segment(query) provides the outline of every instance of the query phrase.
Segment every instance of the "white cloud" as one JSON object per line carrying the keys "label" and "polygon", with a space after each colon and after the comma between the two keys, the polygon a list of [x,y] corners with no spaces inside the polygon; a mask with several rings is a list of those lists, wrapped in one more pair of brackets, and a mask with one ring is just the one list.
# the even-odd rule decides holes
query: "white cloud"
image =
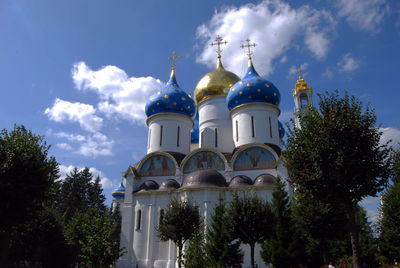
{"label": "white cloud", "polygon": [[380,139],[381,144],[385,144],[390,140],[392,140],[389,145],[393,147],[395,150],[399,150],[400,148],[399,144],[400,142],[400,130],[396,128],[390,127],[386,127],[388,128],[383,128],[379,129],[382,131],[381,141]]}
{"label": "white cloud", "polygon": [[353,58],[351,54],[349,53],[348,53],[344,55],[344,56],[337,64],[340,72],[352,72],[359,68],[359,62]]}
{"label": "white cloud", "polygon": [[68,140],[68,141],[75,142],[81,142],[85,141],[85,137],[81,135],[77,134],[73,134],[64,132],[57,132],[53,135],[59,138],[64,138]]}
{"label": "white cloud", "polygon": [[216,12],[209,22],[198,27],[197,32],[197,38],[204,42],[204,46],[201,54],[197,57],[197,62],[203,63],[213,67],[216,63],[215,49],[209,45],[218,35],[222,36],[228,43],[223,52],[223,64],[230,70],[240,75],[243,73],[246,65],[245,54],[239,47],[247,37],[258,45],[254,51],[254,63],[261,68],[256,68],[264,75],[270,74],[273,70],[273,61],[281,59],[285,56],[284,54],[293,44],[294,38],[302,38],[305,47],[314,54],[315,57],[319,59],[325,56],[329,48],[329,41],[328,37],[334,26],[335,22],[330,13],[324,10],[317,10],[305,5],[297,9],[291,7],[290,5],[279,0],[266,0],[256,5],[254,4],[247,4],[240,7],[228,7]]}
{"label": "white cloud", "polygon": [[[78,148],[73,152],[84,156],[96,158],[98,156],[108,156],[113,155],[112,149],[114,144],[114,141],[103,134],[99,132],[92,133],[85,136],[82,135],[63,132],[58,132],[54,133],[50,131],[46,134],[53,135],[58,138],[67,140],[70,142],[78,144]],[[65,143],[60,143],[56,145],[61,149],[68,150],[72,151],[72,145]]]}
{"label": "white cloud", "polygon": [[94,134],[86,137],[86,141],[82,143],[81,144],[78,153],[82,155],[90,157],[94,157],[94,158],[100,155],[103,156],[108,156],[113,155],[112,150],[112,146],[113,148],[114,141],[109,139],[104,135],[100,133],[94,133]]}
{"label": "white cloud", "polygon": [[56,98],[56,99],[52,108],[47,108],[44,113],[52,120],[56,122],[61,122],[70,121],[79,123],[80,127],[85,130],[91,132],[95,132],[101,128],[103,121],[103,119],[95,115],[95,110],[93,106],[88,104],[85,104],[77,102],[73,103]]}
{"label": "white cloud", "polygon": [[302,75],[306,74],[304,72],[308,67],[308,63],[304,62],[306,63],[301,64],[299,67],[297,67],[294,65],[293,65],[290,67],[288,76],[292,76],[297,73],[299,69],[303,72]]}
{"label": "white cloud", "polygon": [[92,90],[99,94],[100,100],[98,104],[98,110],[110,117],[114,115],[121,118],[130,120],[138,124],[143,124],[146,117],[144,111],[145,104],[151,95],[164,86],[164,83],[159,80],[152,77],[128,77],[125,71],[115,66],[105,66],[98,70],[93,70],[83,62],[77,62],[72,69],[72,77],[76,87],[79,90]]}
{"label": "white cloud", "polygon": [[384,17],[388,10],[388,6],[386,5],[385,0],[339,0],[336,5],[338,12],[338,16],[346,18],[347,22],[354,27],[367,31],[374,32],[378,31],[379,25]]}
{"label": "white cloud", "polygon": [[72,150],[72,149],[71,145],[70,145],[66,143],[59,143],[55,145],[57,146],[57,147],[63,150]]}
{"label": "white cloud", "polygon": [[[90,167],[89,170],[90,172],[93,176],[93,182],[99,175],[100,179],[100,185],[101,183],[103,189],[110,189],[116,186],[111,182],[111,180],[104,176],[104,174],[100,171],[93,167]],[[59,165],[59,172],[60,180],[64,180],[73,170],[76,167],[71,165],[67,166],[63,165]],[[78,167],[76,168],[80,171],[84,169],[83,167]]]}
{"label": "white cloud", "polygon": [[333,76],[333,72],[331,68],[332,67],[327,67],[325,71],[322,75],[323,76],[328,78],[332,78]]}

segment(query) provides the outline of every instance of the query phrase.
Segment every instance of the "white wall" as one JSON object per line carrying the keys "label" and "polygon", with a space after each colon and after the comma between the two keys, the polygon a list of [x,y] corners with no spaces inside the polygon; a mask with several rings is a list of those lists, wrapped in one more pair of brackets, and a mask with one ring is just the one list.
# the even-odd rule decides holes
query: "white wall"
{"label": "white wall", "polygon": [[[217,97],[210,98],[200,103],[198,107],[199,117],[199,139],[200,143],[199,146],[200,148],[205,147],[215,148],[224,153],[230,153],[233,151],[232,130],[232,126],[228,108],[226,106],[226,96],[215,96]],[[217,129],[217,146],[215,146],[215,129]]]}
{"label": "white wall", "polygon": [[[185,154],[188,154],[190,151],[191,140],[190,131],[193,126],[193,122],[188,116],[172,113],[167,113],[165,114],[159,114],[152,117],[148,120],[148,141],[147,152],[148,154],[152,152],[157,151],[177,152]],[[178,126],[179,128],[179,147],[178,144]]]}
{"label": "white wall", "polygon": [[[252,104],[237,108],[231,111],[233,135],[233,140],[236,147],[251,143],[268,143],[280,146],[279,132],[278,123],[279,109],[271,105],[259,104]],[[253,137],[252,124],[252,118],[253,117],[254,131],[254,135]]]}

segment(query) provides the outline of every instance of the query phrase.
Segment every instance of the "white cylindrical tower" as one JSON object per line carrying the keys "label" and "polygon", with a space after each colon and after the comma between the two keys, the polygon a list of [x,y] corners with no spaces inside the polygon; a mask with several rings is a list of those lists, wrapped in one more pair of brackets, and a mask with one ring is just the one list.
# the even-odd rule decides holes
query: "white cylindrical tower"
{"label": "white cylindrical tower", "polygon": [[233,139],[235,147],[251,143],[262,143],[281,147],[278,122],[278,117],[280,113],[278,106],[280,102],[280,95],[279,91],[271,82],[260,77],[255,70],[250,56],[249,59],[249,66],[243,79],[232,86],[228,94],[226,104],[230,111],[230,115],[232,119]]}
{"label": "white cylindrical tower", "polygon": [[[300,74],[294,89],[292,90],[293,92],[293,96],[295,104],[295,109],[294,113],[295,117],[295,124],[297,128],[300,128],[300,118],[304,116],[306,114],[307,110],[307,106],[310,105],[312,106],[312,87],[308,87],[308,84],[303,78]],[[301,71],[298,72],[301,73]]]}
{"label": "white cylindrical tower", "polygon": [[197,105],[199,116],[199,148],[207,147],[216,149],[224,153],[230,153],[233,151],[232,130],[231,120],[229,116],[229,112],[226,106],[226,96],[230,87],[238,81],[239,81],[239,77],[233,73],[225,70],[221,62],[221,56],[218,54],[218,60],[217,67],[214,71],[207,74],[198,82],[195,91],[195,98]]}
{"label": "white cylindrical tower", "polygon": [[148,126],[148,139],[147,154],[157,151],[175,152],[184,154],[188,154],[190,151],[191,139],[191,129],[194,124],[192,117],[195,115],[196,109],[195,104],[192,98],[178,86],[175,75],[175,70],[173,66],[170,78],[165,87],[153,95],[146,104],[146,114],[148,117],[146,122]]}

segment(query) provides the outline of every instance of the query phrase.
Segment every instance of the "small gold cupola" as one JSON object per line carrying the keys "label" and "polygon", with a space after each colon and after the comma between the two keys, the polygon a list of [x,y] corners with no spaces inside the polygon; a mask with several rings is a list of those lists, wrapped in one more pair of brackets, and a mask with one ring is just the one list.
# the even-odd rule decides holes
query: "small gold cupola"
{"label": "small gold cupola", "polygon": [[228,93],[231,86],[241,79],[235,74],[224,69],[221,60],[221,54],[222,50],[221,45],[225,45],[228,41],[222,41],[222,37],[217,36],[215,42],[211,43],[212,46],[217,46],[216,50],[218,57],[217,65],[215,70],[207,74],[201,78],[196,87],[194,93],[195,100],[197,105],[206,100],[213,97],[220,96],[227,96]]}
{"label": "small gold cupola", "polygon": [[292,90],[293,92],[293,96],[297,95],[299,92],[303,92],[310,91],[308,92],[312,93],[312,87],[308,87],[308,84],[301,75],[302,70],[298,70],[299,76],[299,77],[296,84],[294,89]]}

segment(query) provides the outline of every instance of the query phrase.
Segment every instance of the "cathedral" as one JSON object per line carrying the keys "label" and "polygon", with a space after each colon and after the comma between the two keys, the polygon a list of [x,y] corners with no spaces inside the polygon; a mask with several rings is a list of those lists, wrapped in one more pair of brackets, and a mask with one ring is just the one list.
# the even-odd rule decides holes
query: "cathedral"
{"label": "cathedral", "polygon": [[[248,68],[242,79],[224,68],[221,59],[221,45],[226,43],[218,36],[216,42],[211,44],[217,46],[217,60],[216,69],[202,77],[197,84],[192,97],[179,87],[175,71],[175,61],[178,56],[172,55],[172,71],[166,86],[150,97],[145,107],[147,118],[146,123],[148,128],[147,153],[138,163],[128,168],[118,189],[112,192],[114,206],[119,205],[122,217],[121,238],[120,246],[127,252],[118,260],[118,267],[177,267],[177,249],[172,241],[164,242],[159,240],[156,228],[171,199],[186,200],[197,204],[204,220],[208,223],[216,205],[221,197],[227,204],[234,194],[249,191],[270,202],[277,176],[287,181],[287,173],[281,154],[285,132],[282,123],[278,120],[280,113],[280,93],[273,83],[259,76],[252,63],[251,47],[256,46],[248,41],[242,48],[247,48]],[[295,121],[297,125],[308,104],[312,104],[312,90],[300,75],[293,91],[295,106]],[[247,244],[241,246],[244,254],[243,267],[250,267],[250,250]],[[266,267],[260,255],[260,245],[256,245],[255,260],[259,267]],[[291,189],[287,186],[289,194]]]}

